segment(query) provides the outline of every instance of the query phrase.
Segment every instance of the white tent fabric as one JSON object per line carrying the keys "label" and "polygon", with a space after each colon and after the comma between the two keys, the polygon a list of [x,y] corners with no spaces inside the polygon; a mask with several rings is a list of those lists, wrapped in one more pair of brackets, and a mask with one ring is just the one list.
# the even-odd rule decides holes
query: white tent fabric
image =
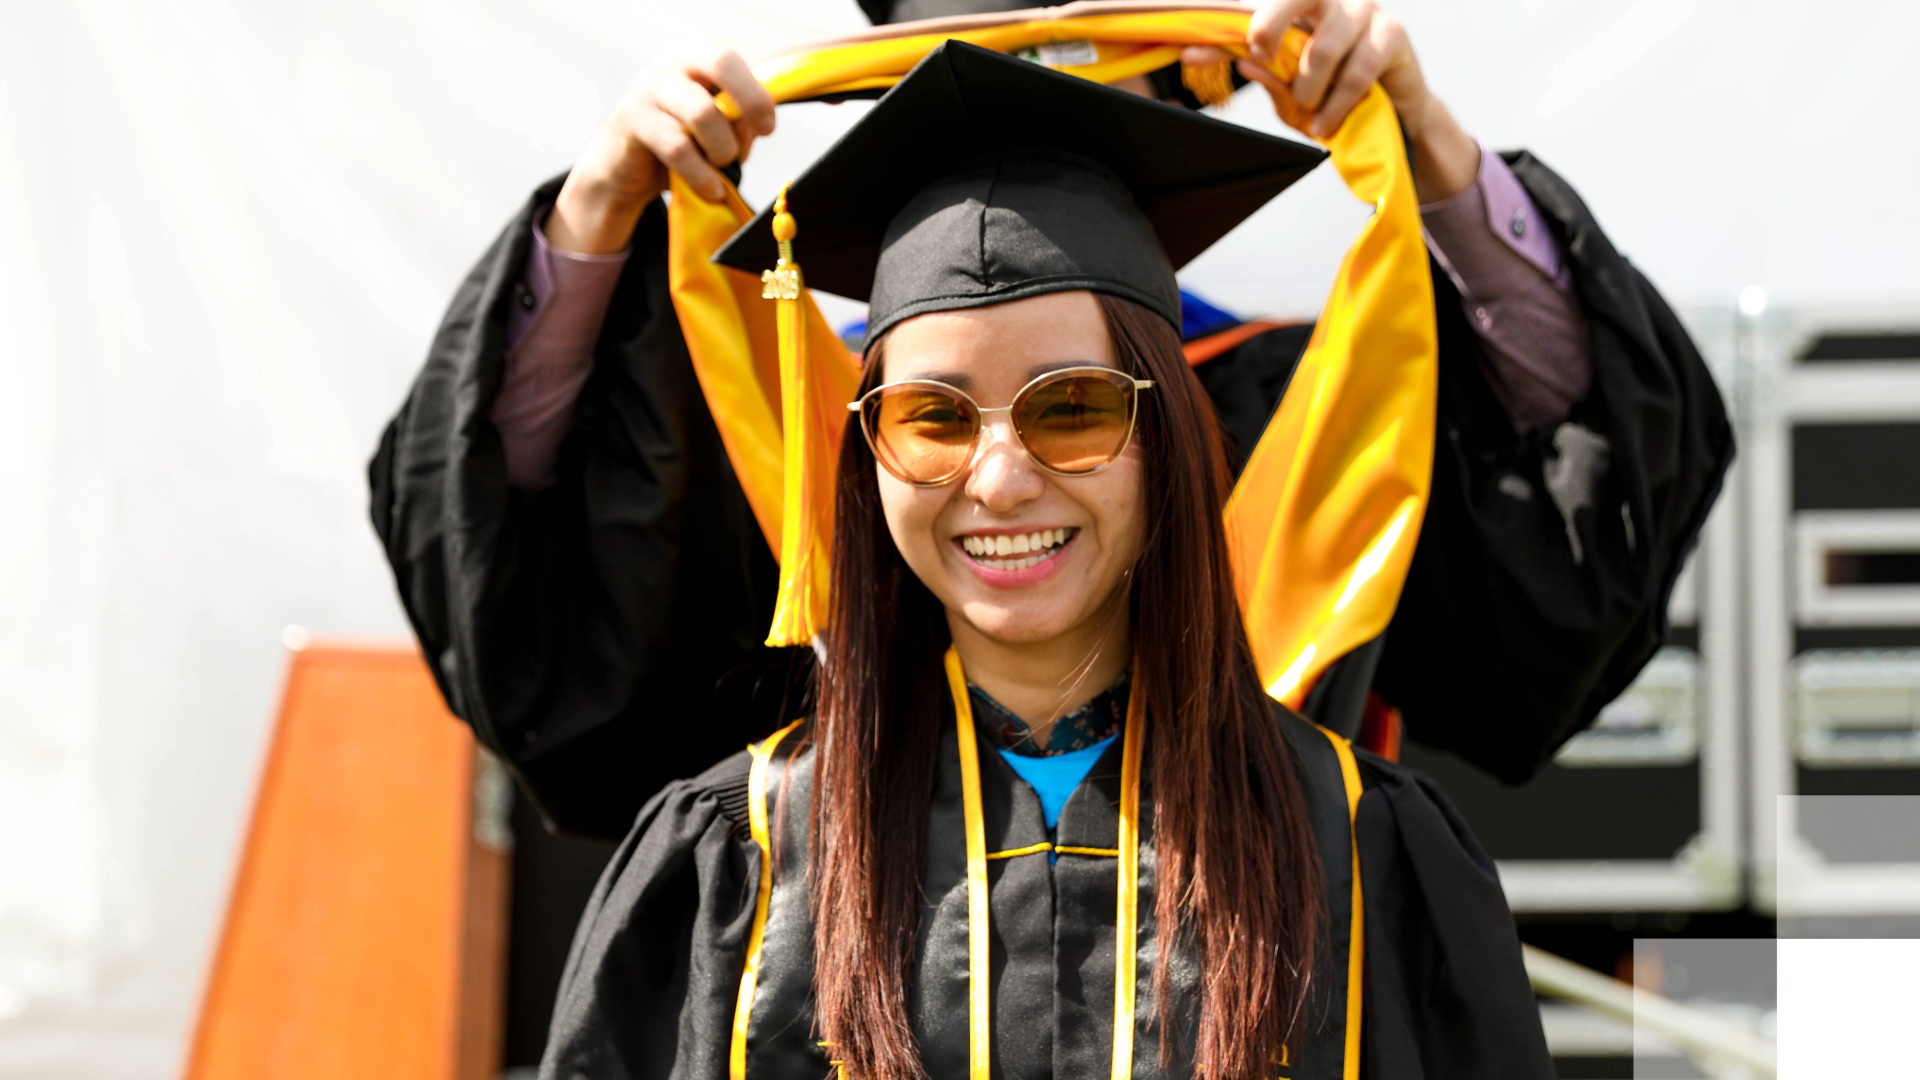
{"label": "white tent fabric", "polygon": [[[25,1080],[155,1078],[177,1074],[236,855],[283,665],[282,628],[295,623],[325,634],[399,636],[407,631],[365,516],[364,459],[404,391],[453,284],[532,184],[561,169],[640,68],[709,35],[759,49],[863,26],[852,0],[718,0],[709,4],[414,0],[181,0],[162,4],[78,0],[9,6],[0,43],[0,657],[0,1074]],[[1920,37],[1920,8],[1891,0],[1822,8],[1728,0],[1642,0],[1610,6],[1409,0],[1397,3],[1438,89],[1491,145],[1528,144],[1580,186],[1622,247],[1679,301],[1719,302],[1755,282],[1786,299],[1920,299],[1920,213],[1911,195],[1920,149],[1902,110],[1920,91],[1905,45]],[[1311,314],[1361,213],[1325,173],[1199,260],[1187,283],[1245,313]],[[747,194],[758,201],[805,164],[861,107],[791,109],[749,165]],[[1242,94],[1233,116],[1278,129],[1260,98]]]}

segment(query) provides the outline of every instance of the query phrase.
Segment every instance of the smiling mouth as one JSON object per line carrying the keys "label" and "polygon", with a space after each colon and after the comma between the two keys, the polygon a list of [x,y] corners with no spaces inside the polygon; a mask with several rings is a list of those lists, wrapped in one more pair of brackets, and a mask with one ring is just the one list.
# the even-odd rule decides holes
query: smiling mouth
{"label": "smiling mouth", "polygon": [[1024,570],[1054,557],[1078,532],[1078,528],[1055,528],[1026,534],[989,536],[971,535],[959,537],[957,542],[969,558],[983,566],[1005,571]]}

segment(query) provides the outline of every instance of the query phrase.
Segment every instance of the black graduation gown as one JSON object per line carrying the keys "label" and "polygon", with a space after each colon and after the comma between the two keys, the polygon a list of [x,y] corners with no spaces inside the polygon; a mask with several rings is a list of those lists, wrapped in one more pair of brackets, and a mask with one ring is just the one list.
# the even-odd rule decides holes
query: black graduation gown
{"label": "black graduation gown", "polygon": [[[1344,1075],[1354,836],[1360,853],[1363,960],[1360,1075],[1371,1078],[1551,1078],[1554,1074],[1495,870],[1443,797],[1423,776],[1361,752],[1356,756],[1363,793],[1352,819],[1334,742],[1294,714],[1276,709],[1303,783],[1327,882],[1327,948],[1317,965],[1306,1039],[1275,1074],[1294,1080],[1338,1080]],[[648,804],[593,895],[573,945],[540,1075],[547,1080],[718,1080],[726,1076],[763,855],[748,829],[749,756],[742,752],[693,780],[672,783]],[[1112,1044],[1116,861],[1111,856],[1038,852],[989,861],[994,1076],[1007,1080],[1107,1076]],[[766,782],[775,848],[771,896],[744,1043],[747,1077],[818,1077],[830,1073],[810,1013],[812,937],[804,885],[811,751],[773,753]],[[910,1011],[924,1066],[933,1079],[965,1077],[968,1064],[968,921],[957,729],[947,716],[932,804],[924,908]],[[1155,966],[1151,791],[1143,789],[1134,1075],[1143,1079],[1189,1075],[1190,1043],[1178,1044],[1164,1069],[1151,987]],[[987,850],[1011,852],[1048,839],[1038,798],[984,742],[978,751]],[[1121,745],[1116,741],[1063,808],[1054,842],[1064,846],[1112,849],[1117,845]],[[1196,974],[1190,959],[1175,958],[1170,976],[1181,1029],[1191,1038]]]}
{"label": "black graduation gown", "polygon": [[[640,805],[667,780],[697,772],[789,717],[812,662],[808,651],[763,649],[778,573],[728,462],[694,376],[666,286],[664,209],[643,216],[550,490],[510,491],[498,434],[487,417],[502,380],[507,326],[536,211],[557,192],[558,179],[537,190],[457,290],[422,371],[369,466],[373,516],[411,621],[450,707],[512,768],[551,826],[609,838],[623,835]],[[1386,635],[1335,668],[1307,707],[1316,720],[1350,733],[1370,688],[1403,710],[1412,738],[1453,751],[1512,782],[1527,777],[1634,677],[1666,635],[1666,598],[1731,457],[1731,437],[1720,398],[1696,350],[1652,286],[1615,252],[1570,187],[1523,153],[1512,166],[1566,246],[1593,335],[1595,384],[1570,421],[1605,440],[1606,454],[1585,471],[1555,448],[1556,430],[1516,435],[1479,374],[1483,355],[1449,282],[1435,268],[1442,387],[1433,493],[1402,602]],[[1311,328],[1264,333],[1198,368],[1232,438],[1250,448],[1273,413]],[[1591,488],[1568,528],[1547,480],[1557,472]]]}

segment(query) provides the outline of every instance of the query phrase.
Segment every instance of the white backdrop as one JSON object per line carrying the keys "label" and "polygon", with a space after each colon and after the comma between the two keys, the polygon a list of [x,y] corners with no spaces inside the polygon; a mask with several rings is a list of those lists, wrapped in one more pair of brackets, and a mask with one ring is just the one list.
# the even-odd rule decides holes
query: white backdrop
{"label": "white backdrop", "polygon": [[[407,385],[452,286],[533,183],[563,168],[637,69],[674,48],[713,36],[761,49],[863,26],[852,0],[528,3],[523,0],[172,0],[164,3],[8,3],[0,43],[0,836],[0,1075],[36,1080],[177,1075],[281,679],[283,625],[357,636],[406,632],[365,513],[364,460]],[[1812,7],[1769,0],[1635,0],[1609,4],[1521,0],[1387,0],[1408,24],[1435,87],[1490,145],[1528,145],[1577,184],[1619,245],[1681,304],[1720,304],[1751,283],[1786,301],[1920,305],[1920,145],[1909,104],[1920,97],[1920,6],[1901,0]],[[1361,214],[1325,171],[1195,263],[1187,283],[1243,313],[1311,314]],[[852,106],[790,109],[748,167],[747,195],[761,201],[858,114]],[[1233,116],[1277,128],[1258,97],[1241,95]]]}

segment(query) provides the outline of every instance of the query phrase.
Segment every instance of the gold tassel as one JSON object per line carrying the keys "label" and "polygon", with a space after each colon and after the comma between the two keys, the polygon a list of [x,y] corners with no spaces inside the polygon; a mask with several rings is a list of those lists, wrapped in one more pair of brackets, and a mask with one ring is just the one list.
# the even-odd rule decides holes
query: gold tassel
{"label": "gold tassel", "polygon": [[1234,89],[1227,60],[1204,64],[1191,64],[1183,62],[1181,66],[1182,83],[1204,107],[1220,106],[1231,97]]}
{"label": "gold tassel", "polygon": [[784,186],[776,201],[772,230],[780,248],[776,267],[763,272],[763,298],[776,301],[783,440],[783,486],[780,573],[777,606],[766,644],[770,646],[808,645],[824,620],[824,564],[817,565],[824,539],[817,534],[814,507],[820,496],[810,483],[819,440],[810,437],[811,374],[807,355],[803,278],[791,248],[798,226],[788,209]]}

